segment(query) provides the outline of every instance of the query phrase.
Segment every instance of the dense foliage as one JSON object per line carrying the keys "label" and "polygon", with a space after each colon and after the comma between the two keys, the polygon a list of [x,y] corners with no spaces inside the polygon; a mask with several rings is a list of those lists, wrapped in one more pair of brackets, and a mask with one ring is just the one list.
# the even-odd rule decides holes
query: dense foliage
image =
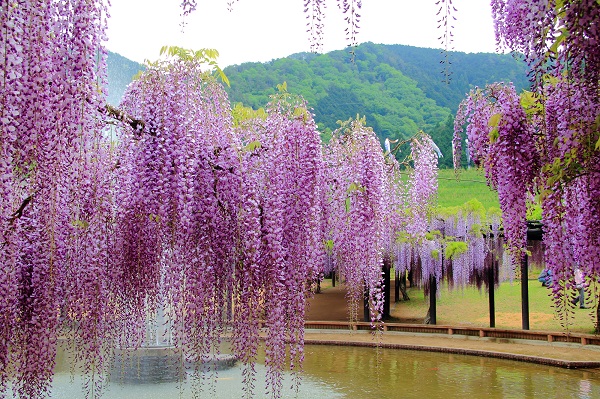
{"label": "dense foliage", "polygon": [[[276,90],[276,85],[285,81],[290,91],[303,96],[314,110],[316,123],[323,129],[334,130],[339,127],[337,121],[353,117],[358,113],[366,116],[367,124],[373,128],[382,142],[386,137],[407,139],[421,130],[431,133],[438,124],[445,122],[450,113],[456,110],[465,93],[475,86],[480,86],[499,80],[512,81],[519,90],[527,86],[526,65],[516,60],[509,55],[452,53],[452,78],[448,85],[441,81],[438,50],[399,45],[383,45],[364,43],[354,49],[354,61],[350,63],[346,50],[335,51],[324,54],[301,53],[266,63],[248,63],[226,67],[224,71],[230,79],[232,87],[228,89],[231,100],[255,108],[261,107]],[[451,160],[451,153],[448,146],[443,152],[445,159]],[[441,149],[443,142],[440,137],[431,136]]]}

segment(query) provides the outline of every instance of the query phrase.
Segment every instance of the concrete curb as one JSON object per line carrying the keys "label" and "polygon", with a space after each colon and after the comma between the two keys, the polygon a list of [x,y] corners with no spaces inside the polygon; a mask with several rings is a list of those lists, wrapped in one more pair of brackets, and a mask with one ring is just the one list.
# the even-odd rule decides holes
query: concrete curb
{"label": "concrete curb", "polygon": [[534,363],[570,369],[593,368],[600,368],[600,361],[574,361],[548,358],[526,355],[502,352],[486,351],[474,349],[432,346],[405,344],[352,341],[325,340],[317,339],[305,339],[304,343],[308,345],[356,346],[357,347],[377,347],[391,349],[415,350],[476,356],[495,358]]}

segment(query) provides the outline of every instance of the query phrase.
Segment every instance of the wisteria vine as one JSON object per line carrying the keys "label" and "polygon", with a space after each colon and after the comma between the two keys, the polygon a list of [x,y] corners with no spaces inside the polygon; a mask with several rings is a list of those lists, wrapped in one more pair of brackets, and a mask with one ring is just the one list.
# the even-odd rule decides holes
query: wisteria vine
{"label": "wisteria vine", "polygon": [[[466,123],[470,155],[475,164],[484,168],[489,185],[498,191],[500,206],[503,213],[503,224],[508,246],[516,262],[520,262],[526,250],[526,236],[527,226],[525,222],[527,208],[526,199],[533,190],[533,180],[539,168],[539,156],[536,152],[534,130],[528,122],[526,113],[520,102],[520,98],[512,85],[494,84],[482,89],[473,89],[468,98],[460,104],[455,121],[455,143],[460,142],[460,133]],[[454,167],[461,167],[458,163]]]}
{"label": "wisteria vine", "polygon": [[[114,347],[135,348],[145,343],[147,324],[154,314],[163,313],[169,320],[173,341],[187,359],[201,360],[206,353],[216,353],[226,331],[231,333],[234,353],[245,365],[246,396],[254,395],[254,368],[263,322],[267,329],[268,396],[280,397],[283,368],[288,361],[292,370],[301,371],[304,314],[310,282],[317,277],[324,263],[325,170],[320,137],[305,103],[276,97],[263,117],[235,126],[225,89],[202,67],[203,53],[167,52],[174,58],[148,65],[146,72],[128,87],[119,112],[109,111],[121,124],[116,141],[106,135],[104,93],[105,50],[101,46],[106,13],[102,2],[49,2],[46,9],[35,9],[30,3],[18,3],[2,10],[3,29],[12,33],[3,41],[5,62],[15,67],[3,75],[2,118],[2,243],[2,322],[0,341],[0,393],[9,388],[22,397],[44,397],[50,387],[58,336],[66,337],[87,376],[86,396],[100,396]],[[346,267],[348,277],[359,267],[361,295],[365,280],[371,292],[374,319],[380,302],[383,204],[383,154],[373,132],[360,127],[363,144],[351,150],[353,162],[342,167],[348,172],[359,166],[351,206],[357,232],[364,225],[370,235],[345,247],[356,259]],[[355,256],[367,245],[370,259],[366,265]],[[71,37],[73,27],[77,32],[79,41]],[[70,58],[71,70],[61,63]],[[193,371],[203,372],[201,361]]]}
{"label": "wisteria vine", "polygon": [[[102,137],[105,76],[105,52],[102,46],[107,15],[104,1],[39,1],[2,2],[0,16],[1,39],[0,44],[2,94],[0,98],[0,190],[2,194],[0,221],[0,325],[0,392],[5,392],[10,371],[13,392],[22,397],[39,397],[47,392],[52,376],[58,336],[62,334],[72,337],[89,371],[102,363],[101,350],[105,338],[102,326],[107,316],[110,298],[100,276],[105,276],[113,210],[110,198],[104,195],[111,190],[111,164],[109,151]],[[93,393],[101,384],[93,376],[87,388]],[[59,328],[69,324],[73,327],[65,331]],[[76,324],[68,322],[75,318],[82,322]]]}
{"label": "wisteria vine", "polygon": [[385,201],[386,189],[384,156],[379,143],[372,129],[366,128],[361,119],[349,121],[337,131],[325,149],[325,159],[328,190],[326,199],[328,212],[326,223],[326,238],[332,242],[332,248],[338,271],[347,284],[351,320],[357,319],[364,295],[368,298],[370,316],[373,322],[380,322],[383,308],[382,280],[383,252],[385,245],[386,228],[385,224],[387,209]]}
{"label": "wisteria vine", "polygon": [[[461,105],[455,124],[454,147],[459,151],[460,133],[466,123],[472,157],[485,168],[489,184],[498,189],[502,208],[505,232],[513,254],[524,253],[525,223],[524,201],[527,193],[537,193],[541,201],[546,263],[556,277],[553,292],[557,310],[563,315],[570,311],[569,295],[575,287],[574,272],[578,267],[590,281],[598,278],[600,270],[594,260],[598,255],[598,214],[600,187],[598,163],[600,106],[598,99],[600,83],[600,16],[598,1],[491,0],[498,45],[523,55],[531,67],[532,91],[517,95],[511,85],[496,84],[472,92]],[[596,304],[598,322],[597,294],[589,299]],[[569,317],[562,317],[567,328]]]}
{"label": "wisteria vine", "polygon": [[[1,96],[0,104],[0,395],[10,389],[21,397],[36,398],[48,395],[59,336],[71,344],[87,375],[86,396],[99,396],[114,346],[136,347],[144,343],[147,318],[161,308],[171,322],[174,343],[192,360],[217,351],[226,333],[231,333],[234,353],[244,362],[246,397],[254,396],[254,369],[263,325],[266,329],[267,396],[280,397],[285,364],[299,375],[303,354],[303,322],[309,283],[326,267],[336,267],[349,287],[352,317],[357,319],[359,302],[366,291],[373,322],[381,320],[383,257],[397,252],[397,267],[405,270],[419,258],[422,277],[441,275],[444,256],[450,260],[455,284],[460,285],[483,267],[473,253],[493,245],[481,240],[476,213],[465,212],[463,220],[436,222],[426,211],[434,190],[435,158],[425,135],[414,143],[415,172],[407,190],[372,132],[357,120],[345,125],[323,149],[307,104],[275,97],[263,117],[235,125],[224,88],[195,59],[173,59],[153,65],[130,87],[120,108],[143,125],[121,127],[118,142],[106,137],[104,34],[107,16],[105,1],[64,0],[35,2],[26,0],[2,3],[0,17]],[[473,92],[459,110],[457,132],[466,124],[473,159],[485,168],[490,182],[499,192],[507,241],[516,260],[524,253],[525,197],[536,189],[542,200],[547,263],[564,284],[553,287],[560,309],[565,309],[575,264],[591,279],[598,276],[600,186],[598,121],[600,117],[598,22],[597,1],[492,0],[499,44],[524,53],[536,77],[535,92],[519,97],[512,86],[495,84]],[[338,1],[347,18],[349,40],[356,41],[361,1]],[[435,238],[442,226],[445,235],[463,234],[470,246],[447,251],[446,243]],[[398,231],[421,238],[419,247],[396,246]],[[321,15],[323,2],[305,1],[315,16]],[[194,10],[196,1],[182,1],[184,15]],[[311,30],[318,41],[321,27],[318,18]],[[548,21],[549,30],[536,29]]]}

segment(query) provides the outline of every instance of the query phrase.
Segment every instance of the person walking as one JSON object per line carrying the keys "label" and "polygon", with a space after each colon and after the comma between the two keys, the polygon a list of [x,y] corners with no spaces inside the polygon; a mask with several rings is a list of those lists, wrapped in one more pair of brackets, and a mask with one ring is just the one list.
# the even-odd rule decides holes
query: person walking
{"label": "person walking", "polygon": [[571,302],[572,304],[577,305],[578,302],[581,309],[586,309],[585,303],[584,282],[584,278],[582,272],[577,266],[575,269],[574,278],[576,284],[576,288],[580,293],[572,299]]}

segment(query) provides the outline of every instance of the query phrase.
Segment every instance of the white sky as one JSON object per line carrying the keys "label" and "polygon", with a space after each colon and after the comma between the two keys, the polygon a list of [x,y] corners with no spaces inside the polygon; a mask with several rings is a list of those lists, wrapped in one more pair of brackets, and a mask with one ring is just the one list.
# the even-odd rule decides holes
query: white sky
{"label": "white sky", "polygon": [[[186,19],[187,25],[182,34],[180,0],[111,0],[110,15],[108,26],[108,49],[138,62],[157,59],[162,45],[175,45],[189,49],[214,48],[220,52],[218,63],[220,67],[252,61],[265,62],[299,52],[310,50],[304,10],[304,0],[238,0],[234,5],[232,13],[227,10],[227,0],[198,0],[198,9]],[[388,44],[403,44],[421,47],[440,48],[441,31],[437,29],[437,11],[436,0],[364,0],[358,42],[370,42]],[[495,42],[489,0],[452,0],[457,9],[454,33],[454,50],[467,52],[495,52]],[[342,49],[348,46],[344,34],[344,23],[335,0],[327,0],[325,25],[324,52]]]}

